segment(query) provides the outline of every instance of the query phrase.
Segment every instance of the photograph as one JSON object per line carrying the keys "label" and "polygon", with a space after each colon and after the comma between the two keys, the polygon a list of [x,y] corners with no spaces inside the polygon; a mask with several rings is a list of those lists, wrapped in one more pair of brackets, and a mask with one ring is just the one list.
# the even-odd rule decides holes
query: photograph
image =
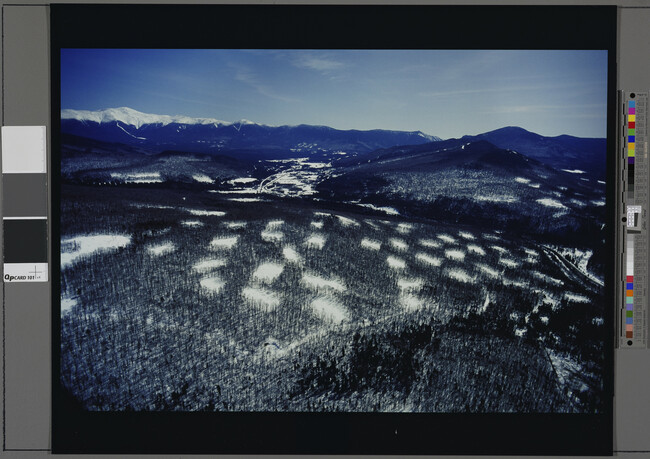
{"label": "photograph", "polygon": [[606,211],[608,108],[608,51],[595,49],[222,49],[61,48],[60,57],[59,173],[60,317],[59,384],[68,399],[87,412],[386,413],[536,413],[607,414],[612,400],[607,386],[609,334],[605,290],[609,215]]}

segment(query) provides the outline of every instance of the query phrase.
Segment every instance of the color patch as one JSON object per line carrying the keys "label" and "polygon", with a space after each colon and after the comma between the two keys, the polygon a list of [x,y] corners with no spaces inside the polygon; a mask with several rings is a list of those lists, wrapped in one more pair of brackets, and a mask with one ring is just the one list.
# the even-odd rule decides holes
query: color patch
{"label": "color patch", "polygon": [[628,121],[635,121],[635,110],[634,108],[630,108],[629,110],[628,117]]}
{"label": "color patch", "polygon": [[23,219],[17,220],[12,220],[4,218],[4,263],[46,263],[48,251],[47,242],[47,220],[43,219],[37,219],[27,220]]}

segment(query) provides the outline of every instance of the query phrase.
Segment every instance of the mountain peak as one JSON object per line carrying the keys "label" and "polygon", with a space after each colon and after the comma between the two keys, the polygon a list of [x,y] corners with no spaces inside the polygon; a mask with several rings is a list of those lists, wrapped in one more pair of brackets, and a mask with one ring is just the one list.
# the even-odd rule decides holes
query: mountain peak
{"label": "mountain peak", "polygon": [[83,110],[63,109],[61,112],[61,119],[74,119],[84,122],[108,123],[116,121],[126,125],[133,126],[137,129],[146,124],[156,124],[165,125],[173,123],[184,124],[197,124],[206,125],[210,124],[221,125],[228,125],[232,124],[223,121],[211,118],[196,118],[180,115],[170,116],[144,113],[128,107],[118,107],[94,111],[88,110]]}

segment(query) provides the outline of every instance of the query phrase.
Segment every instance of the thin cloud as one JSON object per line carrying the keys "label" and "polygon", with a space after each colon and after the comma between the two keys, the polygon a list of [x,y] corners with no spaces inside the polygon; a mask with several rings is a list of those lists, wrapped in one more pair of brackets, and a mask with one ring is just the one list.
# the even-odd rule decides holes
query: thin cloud
{"label": "thin cloud", "polygon": [[321,57],[317,57],[307,54],[301,54],[295,58],[293,63],[297,67],[309,69],[323,73],[327,73],[344,67],[344,64],[338,61],[332,59]]}
{"label": "thin cloud", "polygon": [[250,86],[260,94],[266,97],[286,102],[296,102],[299,100],[278,93],[269,86],[260,81],[260,80],[256,74],[243,66],[236,66],[235,79]]}

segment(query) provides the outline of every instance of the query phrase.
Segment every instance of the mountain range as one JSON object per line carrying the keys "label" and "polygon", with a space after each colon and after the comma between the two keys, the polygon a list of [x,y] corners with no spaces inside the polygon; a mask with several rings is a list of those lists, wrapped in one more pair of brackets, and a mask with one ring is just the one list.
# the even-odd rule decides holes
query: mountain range
{"label": "mountain range", "polygon": [[416,131],[370,130],[340,130],[325,126],[300,125],[296,126],[270,126],[245,120],[226,122],[209,118],[192,118],[184,116],[151,115],[125,107],[97,111],[75,110],[61,110],[61,132],[108,142],[115,142],[146,147],[155,152],[174,150],[202,153],[217,153],[225,151],[239,150],[241,155],[254,159],[273,159],[294,157],[298,154],[325,155],[340,151],[350,154],[367,152],[396,145],[422,144],[442,139]]}

